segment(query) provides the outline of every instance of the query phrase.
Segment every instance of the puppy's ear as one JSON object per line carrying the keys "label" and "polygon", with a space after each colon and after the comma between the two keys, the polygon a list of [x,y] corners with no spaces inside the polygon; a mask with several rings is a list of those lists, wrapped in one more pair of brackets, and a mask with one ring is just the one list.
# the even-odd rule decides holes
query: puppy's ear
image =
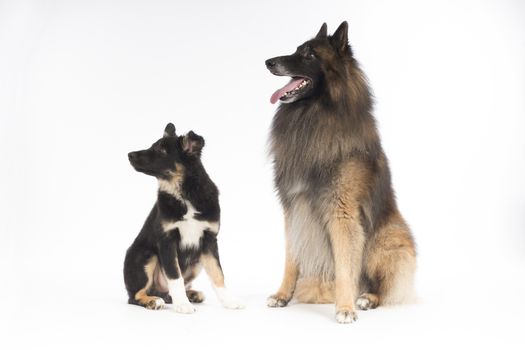
{"label": "puppy's ear", "polygon": [[163,137],[171,137],[176,136],[176,130],[174,124],[170,123],[168,123],[165,128],[163,135]]}
{"label": "puppy's ear", "polygon": [[182,147],[184,152],[190,155],[194,155],[199,156],[201,155],[201,151],[204,146],[205,142],[204,143],[204,138],[196,134],[192,131],[191,131],[183,137],[182,142]]}
{"label": "puppy's ear", "polygon": [[345,21],[340,24],[340,25],[331,37],[330,41],[332,45],[339,53],[344,54],[348,54],[352,55],[352,53],[348,41],[348,23]]}
{"label": "puppy's ear", "polygon": [[320,29],[315,38],[318,39],[326,38],[327,36],[327,24],[325,23],[323,23]]}

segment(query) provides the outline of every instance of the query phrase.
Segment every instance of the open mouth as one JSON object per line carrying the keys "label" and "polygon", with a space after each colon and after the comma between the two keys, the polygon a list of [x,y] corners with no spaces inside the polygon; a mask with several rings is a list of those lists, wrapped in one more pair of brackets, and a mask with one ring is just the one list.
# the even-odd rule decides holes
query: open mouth
{"label": "open mouth", "polygon": [[297,95],[301,93],[311,84],[311,80],[307,78],[303,77],[293,77],[291,81],[286,85],[283,88],[279,89],[272,94],[270,101],[274,105],[278,100],[282,101],[286,101]]}

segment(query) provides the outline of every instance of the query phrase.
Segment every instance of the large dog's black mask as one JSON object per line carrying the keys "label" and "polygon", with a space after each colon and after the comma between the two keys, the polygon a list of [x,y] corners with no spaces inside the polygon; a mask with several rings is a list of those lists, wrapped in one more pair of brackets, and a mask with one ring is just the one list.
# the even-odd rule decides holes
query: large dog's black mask
{"label": "large dog's black mask", "polygon": [[293,79],[285,86],[274,93],[271,98],[271,103],[275,103],[280,100],[283,103],[290,103],[316,95],[322,94],[326,76],[336,74],[345,75],[344,61],[352,58],[352,52],[348,42],[348,25],[345,20],[338,28],[333,35],[327,36],[327,25],[324,23],[316,36],[312,39],[307,41],[298,47],[295,53],[285,56],[276,57],[266,60],[266,66],[272,74],[279,76],[288,76]]}

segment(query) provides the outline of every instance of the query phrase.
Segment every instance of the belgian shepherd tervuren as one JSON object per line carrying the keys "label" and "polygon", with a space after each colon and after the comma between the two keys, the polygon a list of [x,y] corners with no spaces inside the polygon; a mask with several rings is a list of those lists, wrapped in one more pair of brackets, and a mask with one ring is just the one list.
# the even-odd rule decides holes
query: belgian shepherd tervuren
{"label": "belgian shepherd tervuren", "polygon": [[413,280],[416,264],[415,246],[410,230],[398,210],[393,192],[387,159],[382,149],[372,110],[372,98],[367,80],[354,57],[348,41],[348,25],[344,21],[331,36],[327,35],[327,27],[324,23],[316,37],[301,44],[293,54],[268,59],[265,66],[275,75],[292,77],[292,81],[272,95],[271,102],[281,102],[274,118],[271,131],[271,153],[273,157],[275,184],[284,210],[286,238],[286,260],[282,284],[278,291],[267,300],[270,307],[284,307],[294,297],[299,303],[336,303],[336,321],[349,324],[357,319],[355,305],[363,310],[408,301],[413,295]]}

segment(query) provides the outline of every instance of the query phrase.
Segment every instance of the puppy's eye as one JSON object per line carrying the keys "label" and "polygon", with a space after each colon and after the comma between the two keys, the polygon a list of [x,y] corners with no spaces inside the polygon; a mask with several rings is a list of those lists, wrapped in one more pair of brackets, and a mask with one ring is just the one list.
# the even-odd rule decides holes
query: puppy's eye
{"label": "puppy's eye", "polygon": [[167,150],[165,148],[161,147],[159,147],[158,152],[160,152],[160,153],[165,155],[167,154]]}

